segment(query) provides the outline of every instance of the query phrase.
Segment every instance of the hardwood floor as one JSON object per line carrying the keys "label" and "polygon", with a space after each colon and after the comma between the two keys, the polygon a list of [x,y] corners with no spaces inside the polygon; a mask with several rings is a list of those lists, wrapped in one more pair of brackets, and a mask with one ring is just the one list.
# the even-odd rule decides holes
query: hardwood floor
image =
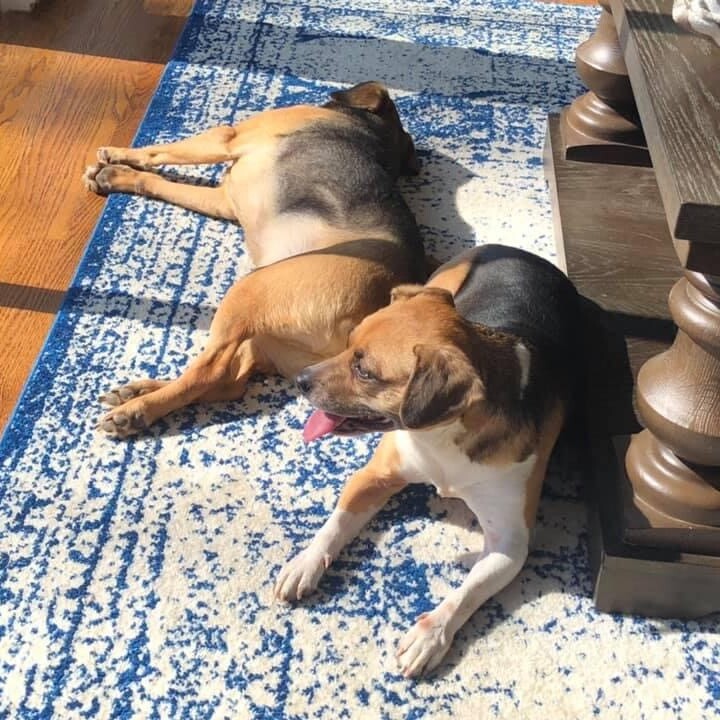
{"label": "hardwood floor", "polygon": [[[93,159],[93,149],[102,144],[126,145],[131,141],[192,5],[193,0],[42,0],[32,13],[2,13],[0,19],[0,221],[0,430],[4,427],[49,329],[104,203],[103,199],[86,192],[79,181],[85,165]],[[595,0],[565,0],[577,4],[593,4]]]}
{"label": "hardwood floor", "polygon": [[0,424],[3,428],[47,333],[103,205],[103,199],[85,191],[79,179],[96,146],[103,144],[127,144],[131,141],[191,7],[191,0],[46,0],[31,13],[5,13],[0,16],[0,145],[3,157],[0,172]]}

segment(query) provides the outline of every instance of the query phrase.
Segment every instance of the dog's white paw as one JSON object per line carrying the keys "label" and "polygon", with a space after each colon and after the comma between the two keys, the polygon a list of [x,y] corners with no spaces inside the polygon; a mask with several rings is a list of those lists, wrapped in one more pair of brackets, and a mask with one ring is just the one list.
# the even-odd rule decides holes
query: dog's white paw
{"label": "dog's white paw", "polygon": [[442,609],[437,608],[433,611],[421,614],[416,623],[400,642],[396,654],[397,660],[403,674],[407,678],[419,676],[432,670],[439,664],[447,652],[453,640],[453,635],[448,628],[447,615]]}
{"label": "dog's white paw", "polygon": [[276,598],[286,601],[300,600],[315,590],[323,574],[332,561],[331,555],[308,548],[297,555],[284,566],[279,575],[275,585],[274,594]]}

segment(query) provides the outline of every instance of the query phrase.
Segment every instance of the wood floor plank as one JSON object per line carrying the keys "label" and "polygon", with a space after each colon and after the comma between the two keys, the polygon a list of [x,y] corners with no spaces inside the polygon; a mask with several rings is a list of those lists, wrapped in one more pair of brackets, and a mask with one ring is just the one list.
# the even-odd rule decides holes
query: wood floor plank
{"label": "wood floor plank", "polygon": [[191,6],[189,0],[125,0],[121,3],[86,0],[60,0],[43,3],[37,13],[4,13],[0,19],[0,145],[3,149],[3,161],[0,165],[0,262],[0,429],[4,426],[51,325],[63,292],[68,286],[105,201],[85,190],[79,180],[96,147],[105,144],[127,145],[133,138]]}

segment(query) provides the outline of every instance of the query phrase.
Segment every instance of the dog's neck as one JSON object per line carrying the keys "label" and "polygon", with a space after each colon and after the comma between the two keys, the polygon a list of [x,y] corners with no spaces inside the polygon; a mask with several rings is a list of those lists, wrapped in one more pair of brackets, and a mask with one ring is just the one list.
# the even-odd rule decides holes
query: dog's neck
{"label": "dog's neck", "polygon": [[494,408],[505,410],[509,407],[516,407],[521,394],[522,371],[520,367],[516,348],[521,341],[515,336],[479,324],[465,323],[467,330],[467,341],[466,353],[484,386],[487,403]]}

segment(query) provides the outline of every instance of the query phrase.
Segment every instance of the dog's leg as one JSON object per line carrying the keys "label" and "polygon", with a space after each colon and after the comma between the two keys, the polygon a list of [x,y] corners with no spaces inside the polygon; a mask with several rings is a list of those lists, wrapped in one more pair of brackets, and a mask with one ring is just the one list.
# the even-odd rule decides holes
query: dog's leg
{"label": "dog's leg", "polygon": [[308,547],[287,563],[281,571],[275,585],[275,597],[287,601],[299,600],[316,588],[324,572],[346,544],[350,542],[391,497],[405,487],[406,482],[400,471],[400,463],[391,433],[384,436],[369,463],[351,477],[342,492],[337,506]]}
{"label": "dog's leg", "polygon": [[[439,664],[449,648],[456,632],[481,605],[512,581],[523,566],[528,553],[528,532],[526,528],[509,529],[501,537],[490,539],[486,533],[486,546],[464,582],[430,612],[423,613],[399,644],[396,656],[405,677],[417,676],[430,671]],[[499,518],[499,522],[507,521],[507,518]]]}
{"label": "dog's leg", "polygon": [[152,392],[168,384],[171,380],[147,379],[134,381],[126,385],[117,387],[107,391],[98,398],[100,402],[111,407],[117,407],[136,397]]}
{"label": "dog's leg", "polygon": [[236,136],[236,129],[223,125],[177,142],[136,148],[103,147],[98,150],[98,164],[87,167],[83,180],[88,189],[99,194],[115,192],[131,193],[163,200],[206,215],[231,220],[238,220],[223,187],[204,187],[170,181],[158,175],[136,169],[166,164],[209,164],[230,161],[236,158],[229,145]]}
{"label": "dog's leg", "polygon": [[[562,408],[558,405],[553,411],[541,432],[535,454],[526,461],[527,469],[518,473],[512,472],[499,479],[496,492],[489,492],[482,487],[463,498],[476,515],[484,531],[485,547],[464,582],[434,609],[421,615],[399,644],[396,656],[405,676],[409,677],[428,672],[438,665],[447,652],[457,631],[486,601],[508,585],[521,570],[527,558],[530,530],[534,523],[542,485],[551,453],[562,426],[564,417]],[[519,470],[523,464],[516,465]]]}
{"label": "dog's leg", "polygon": [[210,164],[230,161],[234,159],[230,144],[236,138],[237,130],[229,126],[220,126],[172,143],[160,144],[136,148],[102,147],[97,150],[97,158],[100,165],[113,164],[125,164],[140,168],[155,166],[165,164]]}
{"label": "dog's leg", "polygon": [[[179,378],[113,408],[100,422],[100,428],[111,434],[122,436],[133,434],[170,412],[196,401],[213,401],[240,397],[252,372],[282,372],[287,377],[294,377],[304,366],[338,353],[346,345],[348,333],[363,317],[371,312],[379,281],[368,282],[368,290],[365,294],[350,282],[336,291],[332,284],[332,268],[346,278],[364,267],[362,262],[350,257],[338,257],[329,262],[326,257],[308,254],[298,256],[259,269],[238,280],[230,289],[220,304],[211,325],[207,347]],[[325,277],[321,284],[334,290],[318,295],[318,279]],[[122,392],[114,393],[122,399]]]}
{"label": "dog's leg", "polygon": [[[252,374],[259,365],[252,339],[235,339],[212,343],[190,365],[180,377],[171,381],[156,381],[159,387],[147,393],[132,394],[136,384],[132,383],[124,388],[119,388],[110,394],[111,398],[127,396],[131,397],[113,408],[99,421],[98,428],[112,436],[125,437],[143,430],[160,418],[194,402],[205,401],[232,400],[241,397]],[[100,398],[108,403],[108,394]]]}
{"label": "dog's leg", "polygon": [[231,220],[237,219],[234,211],[223,186],[211,187],[199,186],[172,181],[150,172],[140,171],[125,165],[89,166],[83,178],[88,189],[99,194],[107,194],[113,192],[131,193],[162,200],[209,216]]}
{"label": "dog's leg", "polygon": [[262,329],[263,311],[253,301],[262,296],[264,285],[263,276],[258,271],[241,279],[231,288],[221,303],[211,325],[208,346],[190,365],[180,377],[171,381],[141,381],[113,391],[102,399],[110,405],[115,399],[122,400],[124,395],[130,398],[111,409],[100,421],[99,428],[109,434],[124,437],[138,432],[169,413],[194,402],[238,399],[243,393],[250,377],[254,371],[271,372],[275,368],[259,347],[254,337],[258,328]]}
{"label": "dog's leg", "polygon": [[[97,399],[102,403],[110,407],[118,407],[127,403],[134,398],[142,396],[166,386],[172,382],[171,380],[146,379],[132,382],[105,392]],[[240,377],[231,379],[214,386],[196,399],[197,402],[228,402],[241,398],[247,386],[249,374],[243,372]],[[256,363],[250,371],[269,372],[269,368],[262,367],[261,363]]]}
{"label": "dog's leg", "polygon": [[337,122],[337,114],[332,110],[320,107],[295,106],[287,108],[277,108],[252,115],[233,126],[219,126],[179,141],[136,148],[102,147],[96,152],[99,164],[126,164],[141,168],[166,164],[207,164],[233,161],[242,156],[247,150],[271,139],[288,135],[316,119],[331,118]]}

